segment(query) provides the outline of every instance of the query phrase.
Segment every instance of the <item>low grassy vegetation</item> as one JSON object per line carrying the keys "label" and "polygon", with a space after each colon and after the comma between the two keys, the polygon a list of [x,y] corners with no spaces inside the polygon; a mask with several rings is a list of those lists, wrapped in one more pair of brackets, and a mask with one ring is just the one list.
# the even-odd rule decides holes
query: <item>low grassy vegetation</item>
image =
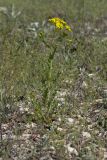
{"label": "low grassy vegetation", "polygon": [[[58,0],[51,1],[49,0],[18,0],[0,0],[0,160],[107,160],[107,4],[106,0]],[[54,17],[57,17],[64,20],[71,29],[59,29],[48,20]]]}

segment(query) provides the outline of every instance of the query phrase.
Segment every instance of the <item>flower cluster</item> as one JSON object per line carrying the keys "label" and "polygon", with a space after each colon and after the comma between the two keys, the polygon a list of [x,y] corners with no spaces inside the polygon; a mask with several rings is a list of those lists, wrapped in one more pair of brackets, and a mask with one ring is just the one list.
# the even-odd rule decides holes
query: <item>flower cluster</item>
{"label": "flower cluster", "polygon": [[56,27],[56,28],[61,29],[65,29],[71,32],[71,29],[69,25],[63,20],[57,17],[55,17],[50,19],[49,18],[49,22],[53,23]]}

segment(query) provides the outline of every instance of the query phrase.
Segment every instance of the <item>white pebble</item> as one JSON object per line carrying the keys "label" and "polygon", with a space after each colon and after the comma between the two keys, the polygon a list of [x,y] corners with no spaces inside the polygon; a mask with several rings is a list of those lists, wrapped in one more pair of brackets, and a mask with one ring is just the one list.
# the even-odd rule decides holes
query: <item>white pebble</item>
{"label": "white pebble", "polygon": [[74,123],[74,119],[72,118],[67,118],[67,122],[70,126],[71,125]]}
{"label": "white pebble", "polygon": [[91,138],[91,134],[88,132],[83,132],[82,135],[84,138]]}
{"label": "white pebble", "polygon": [[78,153],[76,149],[70,146],[70,144],[69,144],[66,146],[69,153],[70,154],[76,154],[74,155],[78,156]]}

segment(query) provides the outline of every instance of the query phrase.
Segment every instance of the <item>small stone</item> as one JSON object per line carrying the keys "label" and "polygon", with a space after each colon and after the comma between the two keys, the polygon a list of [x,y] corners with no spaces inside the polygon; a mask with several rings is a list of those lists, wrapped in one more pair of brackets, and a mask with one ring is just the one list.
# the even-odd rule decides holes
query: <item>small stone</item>
{"label": "small stone", "polygon": [[26,125],[27,130],[28,129],[32,126],[28,123]]}
{"label": "small stone", "polygon": [[87,88],[88,86],[86,82],[84,81],[83,80],[82,86],[83,88]]}
{"label": "small stone", "polygon": [[65,102],[65,98],[61,97],[58,97],[57,100],[63,103]]}
{"label": "small stone", "polygon": [[22,139],[29,139],[31,136],[31,134],[23,133],[22,135]]}
{"label": "small stone", "polygon": [[98,110],[93,111],[96,113],[99,113],[101,111],[97,109]]}
{"label": "small stone", "polygon": [[104,160],[106,160],[107,158],[107,152],[105,150],[104,155]]}
{"label": "small stone", "polygon": [[17,149],[18,145],[14,144],[13,147],[15,149]]}
{"label": "small stone", "polygon": [[59,116],[58,121],[61,122],[61,118]]}
{"label": "small stone", "polygon": [[87,138],[91,138],[91,134],[88,132],[83,132],[82,135],[83,137],[89,139]]}
{"label": "small stone", "polygon": [[67,118],[67,122],[70,126],[71,125],[74,123],[74,119],[72,118]]}
{"label": "small stone", "polygon": [[9,127],[8,123],[6,124],[2,124],[2,126],[1,126],[3,130],[5,130]]}
{"label": "small stone", "polygon": [[64,82],[68,84],[72,84],[72,80],[65,80]]}
{"label": "small stone", "polygon": [[2,139],[5,140],[7,140],[7,135],[5,133],[3,136],[2,134]]}
{"label": "small stone", "polygon": [[24,110],[26,111],[24,112],[28,112],[29,110],[30,109],[26,107]]}
{"label": "small stone", "polygon": [[74,155],[78,156],[78,153],[76,149],[70,146],[70,145],[69,143],[66,147],[70,155],[71,154],[76,154]]}
{"label": "small stone", "polygon": [[63,131],[63,128],[58,127],[57,130],[59,131]]}
{"label": "small stone", "polygon": [[91,73],[93,74],[88,74],[89,77],[92,78],[95,76],[95,73]]}

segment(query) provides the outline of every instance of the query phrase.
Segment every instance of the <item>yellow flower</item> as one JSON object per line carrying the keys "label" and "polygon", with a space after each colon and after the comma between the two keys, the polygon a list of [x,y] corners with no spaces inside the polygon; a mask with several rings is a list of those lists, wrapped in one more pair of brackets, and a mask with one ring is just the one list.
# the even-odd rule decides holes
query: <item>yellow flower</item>
{"label": "yellow flower", "polygon": [[65,29],[71,32],[71,29],[69,25],[63,20],[57,17],[55,17],[50,19],[49,18],[49,22],[53,23],[56,27],[56,28],[61,29]]}
{"label": "yellow flower", "polygon": [[69,25],[67,25],[65,26],[66,30],[67,30],[71,32],[71,29]]}
{"label": "yellow flower", "polygon": [[63,29],[63,24],[59,22],[58,22],[54,25],[56,25],[56,28]]}

